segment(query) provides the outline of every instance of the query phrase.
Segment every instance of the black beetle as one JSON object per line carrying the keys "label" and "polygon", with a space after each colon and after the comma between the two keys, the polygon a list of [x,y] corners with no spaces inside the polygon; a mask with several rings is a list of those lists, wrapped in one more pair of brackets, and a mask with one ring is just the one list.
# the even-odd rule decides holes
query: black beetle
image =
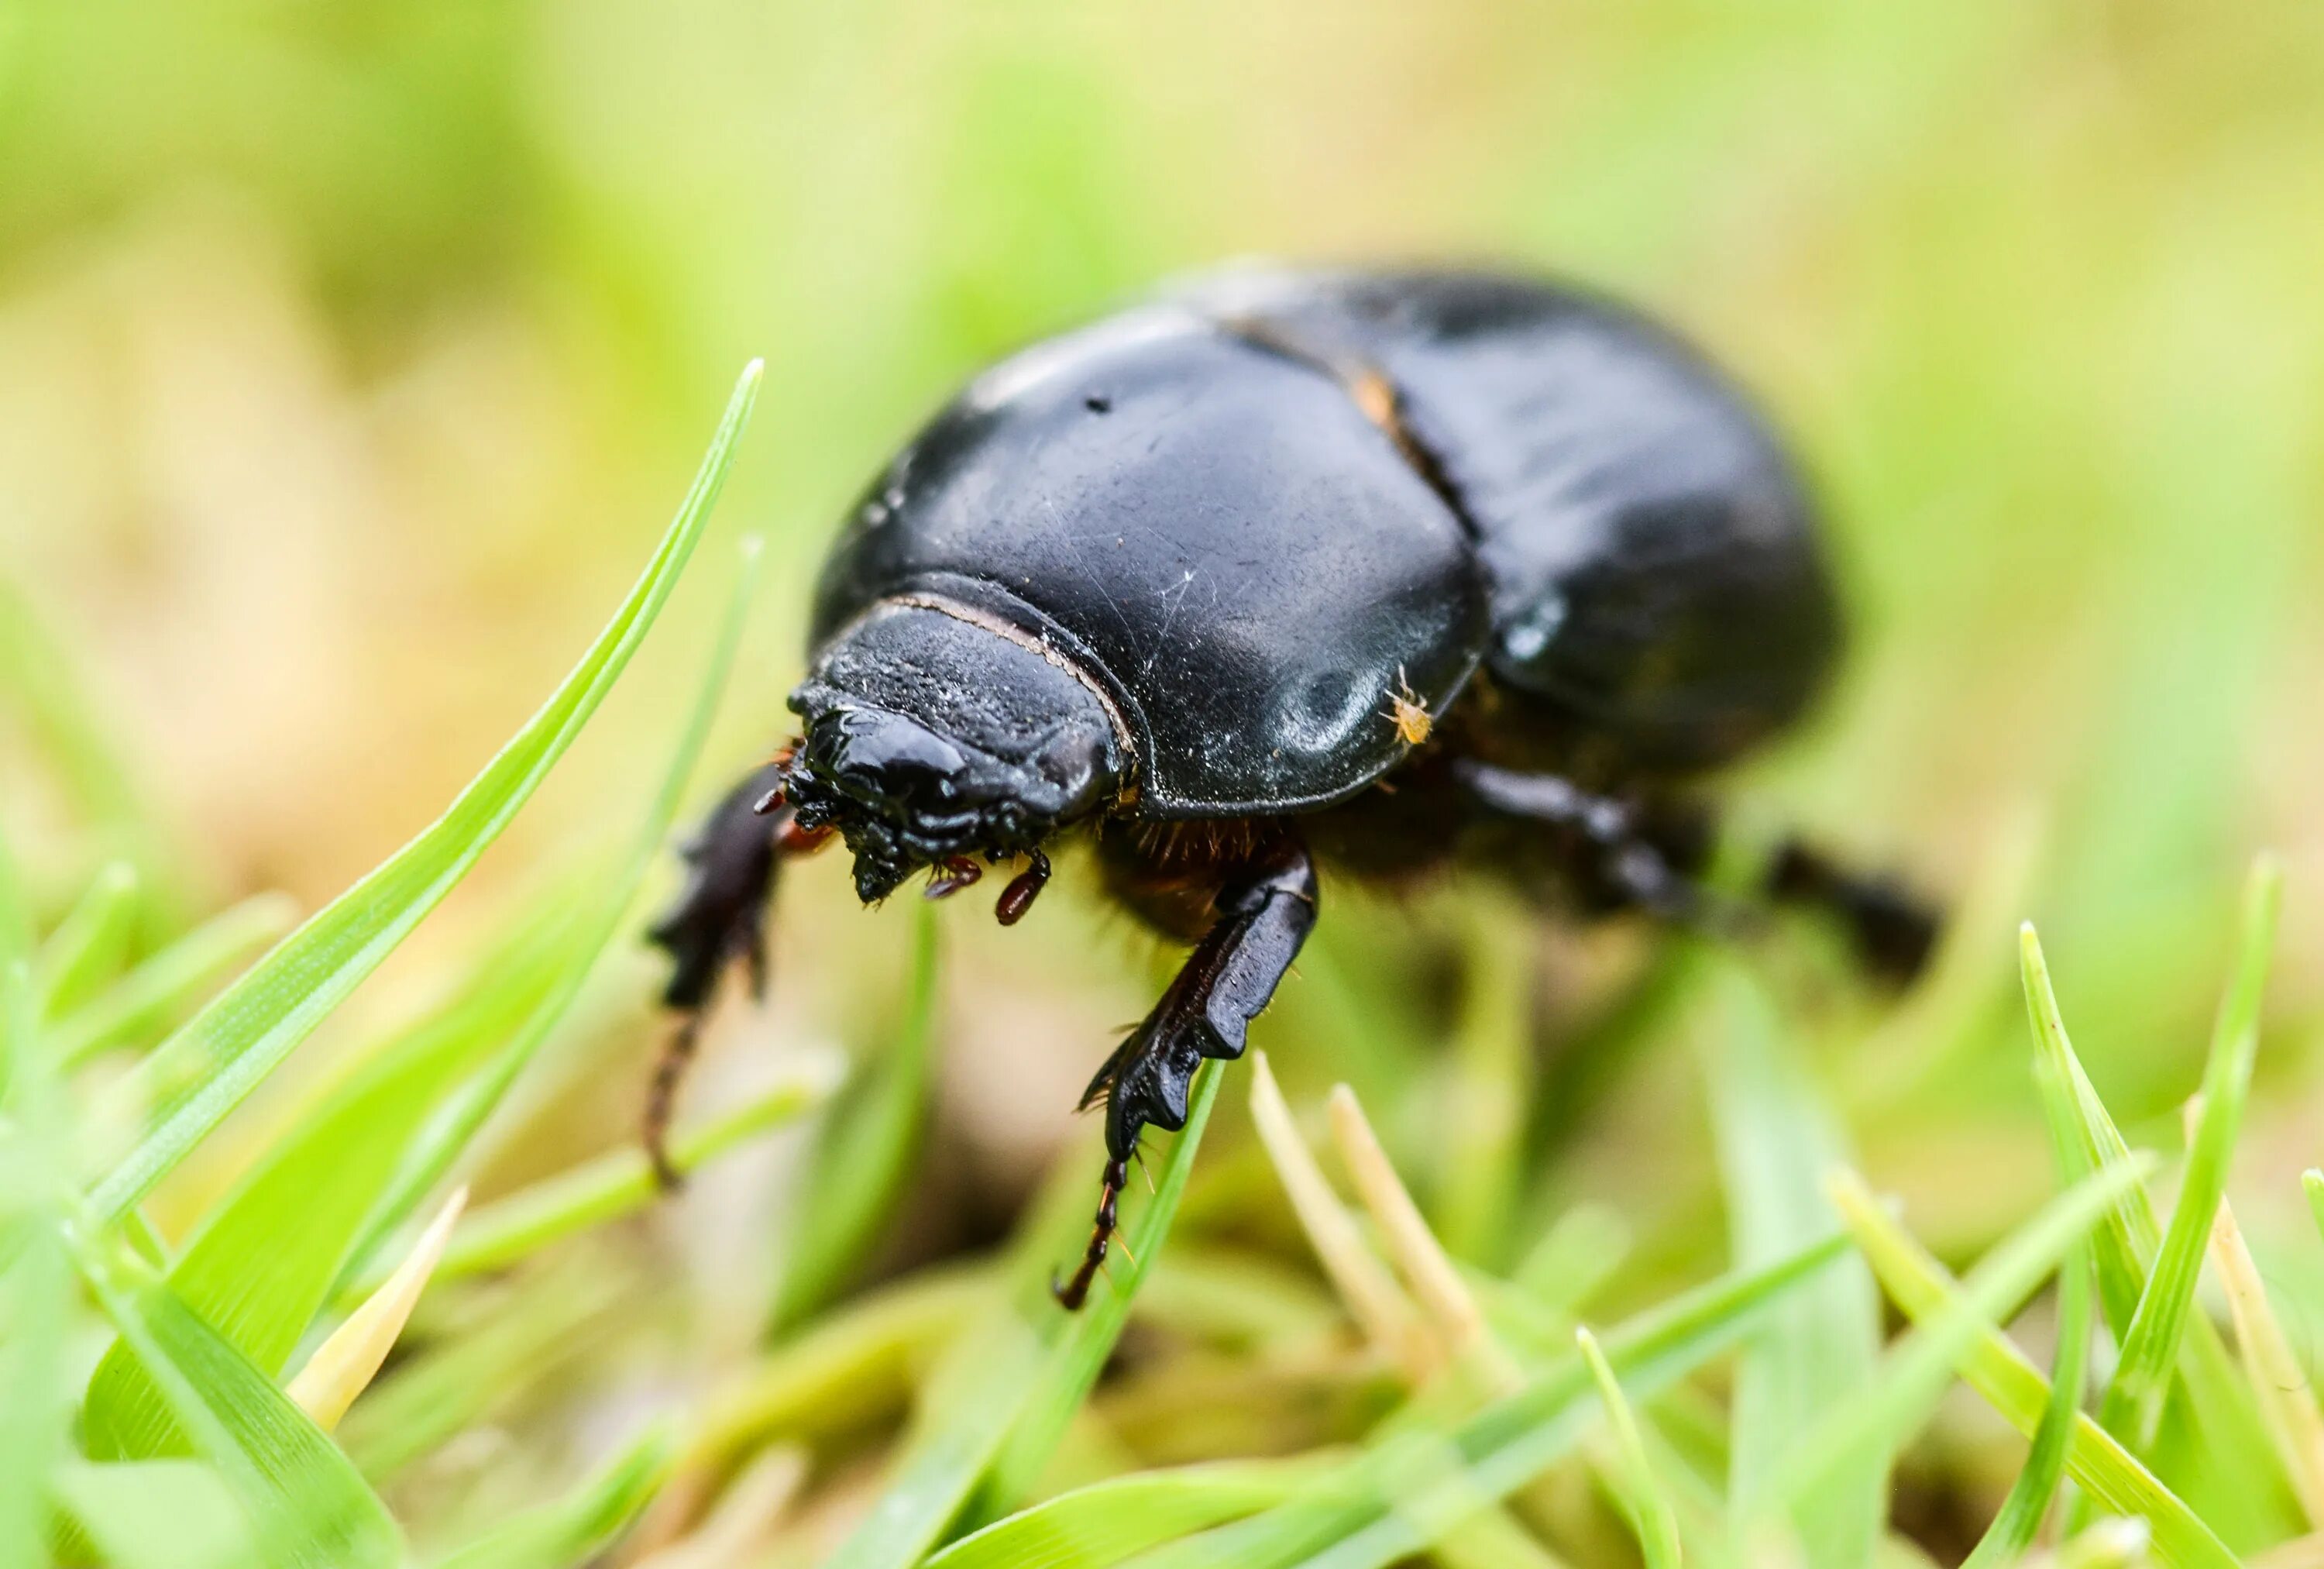
{"label": "black beetle", "polygon": [[[1723,909],[1698,888],[1710,822],[1673,788],[1729,761],[1802,714],[1835,661],[1841,625],[1804,488],[1775,437],[1742,397],[1683,342],[1624,308],[1543,281],[1468,271],[1242,271],[1211,277],[1007,359],[973,381],[887,466],[837,540],[816,593],[808,677],[789,697],[805,734],[725,798],[688,848],[692,881],[655,936],[676,961],[667,1001],[682,1013],[648,1108],[647,1140],[658,1161],[674,1082],[721,969],[738,957],[760,970],[763,912],[779,859],[844,837],[867,903],[927,868],[935,897],[973,883],[984,862],[1022,862],[996,911],[1004,924],[1021,918],[1047,880],[1056,837],[1086,827],[1110,891],[1193,953],[1153,1011],[1099,1069],[1084,1103],[1105,1104],[1108,1158],[1094,1233],[1060,1301],[1079,1306],[1106,1254],[1117,1196],[1143,1128],[1180,1129],[1200,1060],[1235,1057],[1317,917],[1317,869],[1391,880],[1458,858],[1609,909],[1714,924]],[[1775,858],[1767,893],[1840,915],[1874,966],[1906,975],[1926,956],[1934,921],[1901,891],[1794,844]]]}

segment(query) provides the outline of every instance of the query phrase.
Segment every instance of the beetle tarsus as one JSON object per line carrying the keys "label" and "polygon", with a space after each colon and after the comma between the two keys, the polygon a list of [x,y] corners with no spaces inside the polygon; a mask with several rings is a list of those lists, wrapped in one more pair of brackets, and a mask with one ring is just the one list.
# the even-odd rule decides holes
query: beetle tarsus
{"label": "beetle tarsus", "polygon": [[1077,1311],[1084,1305],[1093,1282],[1104,1265],[1118,1223],[1118,1200],[1127,1181],[1127,1158],[1116,1157],[1109,1158],[1102,1177],[1101,1197],[1095,1213],[1091,1236],[1082,1259],[1070,1279],[1060,1284],[1053,1273],[1050,1287],[1053,1296],[1066,1311]]}

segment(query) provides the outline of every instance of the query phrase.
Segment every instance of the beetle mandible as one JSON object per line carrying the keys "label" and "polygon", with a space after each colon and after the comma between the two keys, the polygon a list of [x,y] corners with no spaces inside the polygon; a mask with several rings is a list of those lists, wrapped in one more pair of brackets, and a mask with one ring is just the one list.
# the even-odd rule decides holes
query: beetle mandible
{"label": "beetle mandible", "polygon": [[[690,882],[654,936],[675,961],[666,1001],[679,1015],[648,1103],[646,1139],[659,1170],[671,1095],[721,971],[738,959],[761,975],[763,916],[781,861],[843,838],[867,904],[925,868],[932,898],[975,882],[983,863],[1017,865],[995,913],[1013,924],[1044,887],[1060,835],[1087,836],[1107,890],[1192,953],[1157,1005],[1099,1068],[1083,1104],[1104,1106],[1107,1158],[1093,1234],[1059,1301],[1079,1307],[1106,1255],[1118,1197],[1144,1128],[1180,1129],[1201,1061],[1236,1057],[1318,916],[1318,872],[1394,881],[1457,860],[1602,910],[1718,928],[1739,912],[1700,886],[1711,819],[1678,793],[1798,718],[1835,662],[1842,627],[1806,491],[1782,447],[1748,401],[1683,341],[1628,309],[1558,284],[1484,272],[1241,270],[1210,276],[1007,359],[973,380],[887,466],[839,535],[816,586],[807,678],[788,697],[803,733],[724,799],[687,849]],[[1926,957],[1934,918],[1890,881],[1856,875],[1794,841],[1775,857],[1765,896],[1835,914],[1874,968],[1904,977]]]}

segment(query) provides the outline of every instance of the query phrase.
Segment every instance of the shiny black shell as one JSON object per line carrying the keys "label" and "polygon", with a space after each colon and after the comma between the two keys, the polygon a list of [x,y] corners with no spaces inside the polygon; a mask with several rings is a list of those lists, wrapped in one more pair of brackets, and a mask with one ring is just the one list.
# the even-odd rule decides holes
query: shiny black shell
{"label": "shiny black shell", "polygon": [[1163,818],[1300,811],[1347,798],[1392,770],[1411,750],[1391,715],[1397,696],[1441,716],[1480,669],[1521,697],[1506,722],[1554,725],[1605,742],[1643,770],[1682,771],[1718,764],[1793,718],[1812,697],[1837,651],[1840,623],[1805,494],[1781,448],[1746,401],[1684,345],[1624,309],[1539,281],[1472,272],[1238,272],[1218,275],[1001,363],[949,403],[875,483],[836,543],[818,586],[812,636],[817,649],[881,600],[927,595],[999,616],[1059,648],[1106,684],[1131,735],[1138,815]]}

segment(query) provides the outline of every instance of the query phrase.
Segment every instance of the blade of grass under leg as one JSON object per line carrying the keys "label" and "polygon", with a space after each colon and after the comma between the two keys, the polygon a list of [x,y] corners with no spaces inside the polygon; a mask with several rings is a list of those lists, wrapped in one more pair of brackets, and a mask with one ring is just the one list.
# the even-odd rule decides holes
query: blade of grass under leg
{"label": "blade of grass under leg", "polygon": [[739,383],[692,488],[630,596],[547,703],[429,828],[309,921],[170,1039],[120,1087],[124,1108],[134,1114],[155,1109],[135,1145],[110,1164],[90,1189],[94,1208],[109,1222],[134,1204],[272,1072],[458,882],[531,795],[592,716],[658,616],[706,524],[756,392],[761,367],[754,361]]}
{"label": "blade of grass under leg", "polygon": [[2282,889],[2282,872],[2271,857],[2255,865],[2246,890],[2235,978],[2220,1007],[2204,1079],[2202,1112],[2176,1206],[2126,1337],[2113,1378],[2100,1401],[2100,1423],[2142,1454],[2153,1447],[2209,1234],[2225,1185],[2256,1053],[2258,1027]]}
{"label": "blade of grass under leg", "polygon": [[978,1497],[985,1511],[996,1516],[1023,1498],[1052,1454],[1120,1335],[1137,1289],[1157,1259],[1181,1197],[1222,1077],[1217,1064],[1208,1064],[1198,1076],[1185,1128],[1176,1136],[1154,1195],[1122,1225],[1124,1269],[1093,1294],[1081,1313],[1066,1315],[1047,1300],[1003,1302],[957,1345],[924,1404],[924,1418],[873,1511],[830,1559],[825,1569],[908,1569],[938,1544],[945,1528]]}
{"label": "blade of grass under leg", "polygon": [[1187,1122],[1173,1138],[1169,1155],[1151,1195],[1122,1228],[1126,1267],[1101,1285],[1081,1313],[1056,1313],[1045,1289],[1036,1311],[1048,1320],[1053,1339],[1040,1373],[1030,1389],[994,1463],[984,1498],[990,1506],[1009,1509],[1028,1496],[1113,1351],[1137,1295],[1162,1253],[1226,1071],[1223,1064],[1206,1065],[1192,1095]]}
{"label": "blade of grass under leg", "polygon": [[[2235,1569],[2236,1560],[2208,1525],[2092,1418],[2077,1414],[2068,1453],[2068,1473],[2102,1509],[2145,1518],[2153,1527],[2155,1550],[2173,1569]],[[1877,1204],[1847,1210],[1843,1218],[1890,1298],[1916,1324],[1938,1318],[1957,1297],[1958,1284],[1899,1223]],[[1959,1366],[1965,1380],[2020,1432],[2036,1432],[2052,1395],[2048,1381],[1999,1331],[1989,1325],[1967,1349]]]}

